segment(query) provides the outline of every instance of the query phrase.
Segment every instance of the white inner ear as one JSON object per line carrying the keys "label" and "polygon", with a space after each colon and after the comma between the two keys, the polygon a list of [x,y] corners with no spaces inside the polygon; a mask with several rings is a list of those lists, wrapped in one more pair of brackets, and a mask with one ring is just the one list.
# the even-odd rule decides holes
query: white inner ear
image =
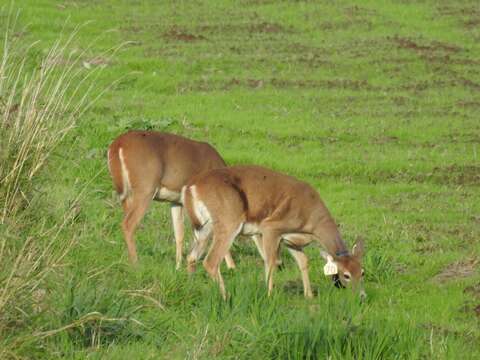
{"label": "white inner ear", "polygon": [[334,275],[338,273],[338,268],[336,264],[333,260],[333,257],[329,255],[327,257],[327,262],[324,267],[324,273],[327,277],[328,276]]}

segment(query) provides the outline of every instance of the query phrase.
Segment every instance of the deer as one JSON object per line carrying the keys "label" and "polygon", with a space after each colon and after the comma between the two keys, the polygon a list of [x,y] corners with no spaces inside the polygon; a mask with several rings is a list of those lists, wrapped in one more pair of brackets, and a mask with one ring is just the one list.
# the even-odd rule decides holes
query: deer
{"label": "deer", "polygon": [[193,228],[195,240],[190,253],[187,257],[187,268],[190,273],[195,272],[197,262],[205,252],[209,238],[213,237],[209,250],[203,261],[203,266],[211,278],[218,284],[223,299],[227,298],[224,282],[219,267],[221,260],[228,252],[235,238],[240,234],[252,237],[264,262],[266,286],[270,297],[273,287],[273,276],[277,263],[280,245],[284,244],[295,260],[301,274],[305,298],[313,298],[308,272],[308,258],[302,249],[312,243],[322,246],[321,254],[327,262],[323,272],[343,287],[350,287],[358,292],[363,300],[366,296],[363,286],[363,271],[361,263],[364,250],[363,240],[358,240],[349,253],[335,222],[317,191],[307,183],[290,176],[259,166],[245,165],[214,169],[193,178],[182,190],[183,203]]}
{"label": "deer", "polygon": [[[192,177],[210,169],[225,167],[226,163],[215,149],[207,143],[195,141],[175,134],[153,131],[136,131],[132,130],[125,133],[116,138],[108,148],[108,168],[116,191],[119,195],[124,215],[122,223],[122,228],[127,249],[130,263],[136,264],[138,260],[134,235],[135,231],[145,214],[152,200],[170,203],[174,235],[176,246],[176,270],[181,267],[184,237],[184,229],[183,208],[181,200],[181,190]],[[226,253],[225,259],[228,268],[236,268],[230,253]]]}

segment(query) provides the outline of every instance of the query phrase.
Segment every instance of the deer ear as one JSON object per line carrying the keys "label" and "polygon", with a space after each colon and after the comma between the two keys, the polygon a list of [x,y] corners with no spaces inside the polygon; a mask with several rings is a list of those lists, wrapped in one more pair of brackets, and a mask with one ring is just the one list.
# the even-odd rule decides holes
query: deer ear
{"label": "deer ear", "polygon": [[360,259],[363,257],[364,251],[364,243],[363,239],[359,237],[356,242],[352,249],[352,255],[359,259]]}
{"label": "deer ear", "polygon": [[322,250],[320,252],[322,257],[327,261],[327,262],[324,267],[324,273],[326,276],[330,276],[338,274],[338,268],[336,263],[331,255],[326,252]]}

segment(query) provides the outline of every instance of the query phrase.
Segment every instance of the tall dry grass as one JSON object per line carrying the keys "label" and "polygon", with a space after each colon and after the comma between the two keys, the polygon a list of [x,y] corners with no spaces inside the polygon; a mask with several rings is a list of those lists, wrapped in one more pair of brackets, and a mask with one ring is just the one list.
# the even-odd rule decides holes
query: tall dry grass
{"label": "tall dry grass", "polygon": [[82,115],[105,90],[96,89],[96,79],[101,69],[85,68],[83,61],[88,50],[78,51],[73,45],[78,30],[66,36],[60,36],[38,60],[33,54],[41,53],[42,43],[35,42],[25,45],[24,41],[15,36],[18,28],[18,15],[9,12],[0,51],[0,358],[17,357],[19,348],[24,344],[33,341],[35,336],[45,337],[45,330],[21,332],[22,328],[33,322],[29,321],[40,312],[47,296],[44,284],[47,277],[62,267],[65,256],[75,244],[75,237],[67,231],[77,212],[76,199],[62,218],[53,221],[37,222],[31,220],[37,211],[40,202],[34,190],[37,180],[55,148],[75,126]]}
{"label": "tall dry grass", "polygon": [[77,31],[65,37],[60,37],[48,50],[39,63],[32,63],[30,53],[39,45],[35,42],[25,48],[14,36],[16,21],[10,21],[5,31],[0,64],[0,180],[1,189],[0,196],[0,224],[4,224],[8,218],[15,217],[16,213],[29,199],[28,193],[31,188],[31,182],[42,168],[53,150],[74,126],[76,122],[92,103],[92,91],[94,87],[94,81],[90,81],[98,72],[82,67],[82,60],[87,50],[79,51],[73,50],[72,42],[76,35]]}

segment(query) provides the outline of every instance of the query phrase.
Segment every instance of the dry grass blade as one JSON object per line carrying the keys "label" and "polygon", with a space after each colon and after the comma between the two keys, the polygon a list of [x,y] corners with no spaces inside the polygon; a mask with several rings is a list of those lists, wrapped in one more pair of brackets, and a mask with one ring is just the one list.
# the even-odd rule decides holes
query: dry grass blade
{"label": "dry grass blade", "polygon": [[152,291],[144,289],[146,290],[124,290],[124,291],[127,295],[135,297],[139,297],[149,301],[162,310],[165,310],[165,306],[158,300],[149,295]]}
{"label": "dry grass blade", "polygon": [[81,318],[69,324],[57,329],[47,331],[35,333],[34,336],[38,338],[44,338],[52,336],[69,329],[81,327],[85,324],[92,321],[103,322],[120,322],[131,321],[141,326],[145,327],[145,325],[139,321],[135,319],[119,318],[111,318],[103,316],[101,313],[95,312],[87,314]]}

